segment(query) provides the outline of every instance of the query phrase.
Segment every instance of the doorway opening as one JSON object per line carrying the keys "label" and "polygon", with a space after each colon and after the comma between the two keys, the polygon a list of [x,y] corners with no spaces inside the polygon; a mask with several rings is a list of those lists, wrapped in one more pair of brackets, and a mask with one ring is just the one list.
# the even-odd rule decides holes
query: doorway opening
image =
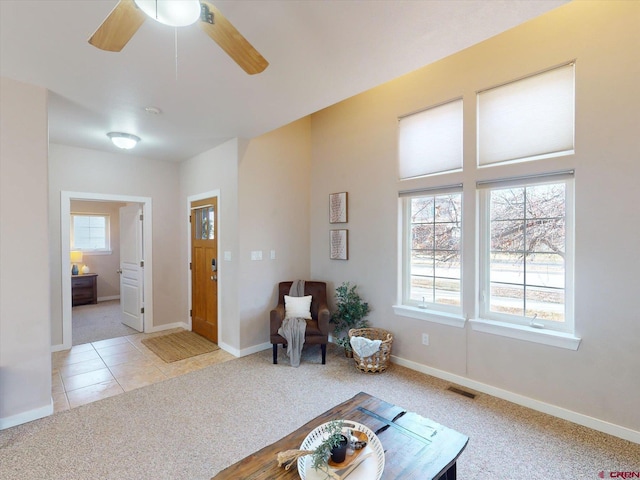
{"label": "doorway opening", "polygon": [[[115,291],[116,295],[103,295],[104,304],[98,305],[111,315],[118,311],[118,318],[132,330],[143,332],[149,331],[153,324],[152,242],[152,206],[150,197],[144,197],[78,192],[61,192],[61,264],[63,349],[70,349],[73,344],[73,305],[72,283],[69,279],[72,271],[70,256],[72,203],[76,205],[82,204],[77,202],[102,202],[118,204],[120,234],[118,239],[120,250],[120,261],[117,269],[107,274],[112,276],[111,283],[117,282],[119,286]],[[128,211],[128,220],[122,216],[123,211]],[[80,274],[77,279],[81,283],[85,280]],[[105,313],[97,311],[98,316]]]}

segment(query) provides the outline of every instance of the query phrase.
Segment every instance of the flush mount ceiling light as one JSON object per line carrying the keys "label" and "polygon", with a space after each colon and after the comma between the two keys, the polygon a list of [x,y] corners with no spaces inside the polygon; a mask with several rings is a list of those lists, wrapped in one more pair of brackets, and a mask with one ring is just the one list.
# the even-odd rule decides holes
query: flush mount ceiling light
{"label": "flush mount ceiling light", "polygon": [[135,0],[135,4],[147,15],[158,22],[175,27],[186,26],[190,25],[196,22],[200,16],[201,9],[199,0]]}
{"label": "flush mount ceiling light", "polygon": [[106,134],[111,140],[116,147],[123,149],[130,149],[134,148],[141,139],[135,135],[119,132],[110,132]]}

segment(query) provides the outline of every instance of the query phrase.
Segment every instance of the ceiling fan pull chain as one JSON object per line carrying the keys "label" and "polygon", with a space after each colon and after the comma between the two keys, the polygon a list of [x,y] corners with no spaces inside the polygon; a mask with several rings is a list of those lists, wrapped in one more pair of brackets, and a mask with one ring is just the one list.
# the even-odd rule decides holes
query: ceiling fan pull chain
{"label": "ceiling fan pull chain", "polygon": [[178,80],[178,28],[174,26],[175,34],[175,68],[176,84]]}

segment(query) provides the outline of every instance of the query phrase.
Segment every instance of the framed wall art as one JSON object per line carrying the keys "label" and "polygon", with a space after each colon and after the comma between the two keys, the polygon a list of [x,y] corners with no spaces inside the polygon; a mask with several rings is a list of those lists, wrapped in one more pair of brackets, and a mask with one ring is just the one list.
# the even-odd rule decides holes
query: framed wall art
{"label": "framed wall art", "polygon": [[330,212],[329,219],[330,223],[347,223],[348,219],[347,213],[348,207],[348,203],[347,192],[342,192],[340,193],[334,193],[329,195],[329,208]]}
{"label": "framed wall art", "polygon": [[348,230],[344,229],[338,230],[330,230],[330,259],[341,260],[348,260]]}

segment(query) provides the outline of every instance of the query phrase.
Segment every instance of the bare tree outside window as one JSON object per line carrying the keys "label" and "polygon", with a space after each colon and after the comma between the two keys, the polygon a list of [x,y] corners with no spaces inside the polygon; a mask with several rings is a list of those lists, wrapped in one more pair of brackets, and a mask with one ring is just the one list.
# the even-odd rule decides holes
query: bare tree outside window
{"label": "bare tree outside window", "polygon": [[410,280],[409,299],[420,306],[431,304],[449,305],[459,307],[461,303],[461,215],[462,196],[459,192],[451,194],[415,197],[411,199],[410,225]]}
{"label": "bare tree outside window", "polygon": [[566,184],[554,183],[518,187],[494,189],[490,191],[490,255],[489,264],[490,286],[490,311],[495,312],[562,322],[565,318],[565,307],[566,199]]}

